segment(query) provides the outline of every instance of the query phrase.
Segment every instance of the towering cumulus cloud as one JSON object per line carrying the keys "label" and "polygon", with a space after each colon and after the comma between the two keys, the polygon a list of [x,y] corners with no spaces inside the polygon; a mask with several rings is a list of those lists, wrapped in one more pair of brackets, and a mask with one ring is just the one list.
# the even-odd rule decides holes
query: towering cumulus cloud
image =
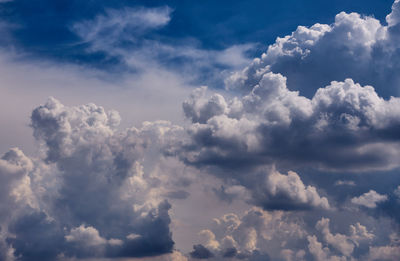
{"label": "towering cumulus cloud", "polygon": [[[225,80],[225,90],[202,87],[195,89],[181,106],[186,120],[180,127],[167,121],[144,122],[140,128],[119,129],[120,119],[118,112],[95,105],[67,106],[53,98],[32,110],[30,126],[38,146],[37,156],[27,156],[19,148],[12,148],[0,157],[0,261],[145,260],[260,260],[311,261],[400,260],[400,181],[398,173],[400,164],[400,1],[396,0],[384,26],[375,18],[354,13],[339,13],[332,25],[316,24],[310,27],[299,26],[292,34],[276,40],[261,57],[242,70],[231,74]],[[70,28],[92,47],[93,52],[101,50],[124,56],[126,41],[133,43],[149,30],[164,27],[173,19],[172,9],[167,7],[148,9],[127,9],[122,12],[110,9],[90,20],[81,21]],[[152,47],[159,39],[154,36],[151,41]]]}
{"label": "towering cumulus cloud", "polygon": [[193,124],[189,130],[192,140],[185,151],[185,160],[194,165],[213,164],[232,166],[236,164],[251,165],[278,162],[284,166],[309,165],[323,169],[361,171],[371,169],[389,169],[398,166],[399,149],[397,132],[400,126],[400,99],[395,97],[385,100],[377,95],[373,87],[359,85],[349,78],[342,82],[333,81],[329,86],[318,89],[312,99],[302,96],[296,91],[288,90],[285,76],[267,71],[249,93],[241,97],[236,97],[227,101],[219,94],[206,98],[203,89],[200,95],[198,90],[184,105],[186,115],[192,120]]}
{"label": "towering cumulus cloud", "polygon": [[121,132],[115,131],[120,119],[118,113],[114,111],[107,112],[102,108],[93,104],[77,107],[66,107],[52,97],[46,104],[35,109],[32,114],[32,126],[36,139],[43,144],[46,151],[45,162],[27,158],[19,149],[13,149],[6,153],[0,161],[2,186],[1,195],[2,246],[5,250],[5,260],[12,260],[11,255],[19,256],[21,260],[54,260],[60,256],[79,257],[130,257],[151,256],[172,252],[173,243],[169,226],[171,220],[168,212],[171,206],[154,192],[158,187],[157,177],[149,177],[141,163],[146,151],[159,147],[170,133],[180,129],[165,122],[151,123],[145,124],[142,129],[131,128]]}
{"label": "towering cumulus cloud", "polygon": [[[235,227],[214,228],[207,232],[209,238],[196,248],[193,253],[210,251],[208,256],[233,257],[255,260],[259,254],[268,253],[270,257],[263,257],[259,260],[397,260],[400,256],[400,249],[397,241],[398,233],[394,233],[389,238],[379,233],[373,234],[355,218],[369,223],[370,227],[378,226],[377,220],[367,218],[369,214],[379,215],[384,211],[389,211],[397,229],[400,217],[392,208],[398,205],[396,187],[399,181],[398,177],[392,177],[391,183],[395,182],[391,194],[370,189],[368,193],[353,192],[348,195],[343,203],[334,202],[335,195],[322,196],[332,187],[327,186],[318,188],[303,181],[303,177],[310,181],[309,177],[302,172],[310,170],[323,173],[369,173],[390,171],[399,167],[400,141],[398,133],[400,129],[400,109],[398,67],[399,51],[399,20],[400,1],[395,1],[387,18],[387,25],[383,25],[375,18],[352,13],[339,13],[332,25],[316,24],[310,27],[299,26],[291,35],[277,39],[260,58],[254,59],[252,63],[242,71],[234,73],[226,80],[226,91],[219,94],[208,91],[206,87],[198,88],[182,105],[186,117],[190,122],[187,129],[188,137],[175,152],[185,164],[202,169],[224,180],[226,184],[216,192],[223,199],[231,200],[245,197],[246,201],[262,208],[257,211],[261,217],[265,211],[278,210],[302,210],[304,234],[295,240],[296,246],[281,247],[288,245],[288,239],[274,238],[283,245],[269,250],[259,236],[262,230],[255,221],[241,238],[249,241],[239,243],[235,237],[236,227],[241,227],[240,217],[235,217]],[[338,215],[353,217],[356,222],[347,224],[350,228],[349,234],[333,233],[328,226],[331,219],[334,223]],[[285,175],[277,170],[294,170]],[[338,222],[342,232],[346,222]],[[342,188],[347,194],[352,188]],[[323,218],[317,222],[312,217],[319,217]],[[339,214],[333,215],[334,208]],[[368,190],[364,184],[363,192]],[[318,177],[315,181],[322,183]],[[247,213],[242,218],[247,219]]]}
{"label": "towering cumulus cloud", "polygon": [[392,7],[392,11],[386,18],[388,25],[383,25],[375,18],[354,13],[340,13],[335,17],[335,21],[332,25],[316,24],[310,27],[299,26],[296,31],[290,35],[277,39],[259,59],[255,59],[252,64],[242,71],[234,74],[226,82],[229,88],[248,91],[261,80],[264,74],[269,71],[281,73],[287,77],[289,89],[296,90],[308,97],[312,97],[316,89],[328,85],[332,80],[341,81],[347,78],[352,78],[355,82],[359,82],[363,85],[372,85],[377,89],[379,94],[385,97],[392,95],[399,96],[398,84],[400,80],[396,72],[399,68],[397,61],[399,57],[398,47],[399,27],[399,2],[395,1]]}

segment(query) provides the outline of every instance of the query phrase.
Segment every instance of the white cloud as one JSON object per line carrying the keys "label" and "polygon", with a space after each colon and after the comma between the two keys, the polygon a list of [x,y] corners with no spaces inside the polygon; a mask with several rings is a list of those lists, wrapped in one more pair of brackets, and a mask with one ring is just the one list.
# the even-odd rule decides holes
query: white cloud
{"label": "white cloud", "polygon": [[389,27],[392,27],[398,25],[400,21],[400,4],[399,0],[395,0],[392,6],[392,12],[388,15],[386,16],[386,20],[388,24]]}
{"label": "white cloud", "polygon": [[66,235],[65,237],[67,242],[73,242],[89,246],[95,246],[102,245],[107,243],[107,240],[101,237],[96,229],[92,227],[86,227],[83,225],[79,226],[79,227],[71,229],[70,234]]}
{"label": "white cloud", "polygon": [[370,190],[370,191],[363,194],[358,197],[355,197],[351,199],[351,202],[354,204],[363,206],[369,208],[376,208],[378,204],[387,200],[388,199],[387,195],[382,195],[373,190]]}
{"label": "white cloud", "polygon": [[303,239],[306,233],[303,229],[301,223],[298,223],[293,217],[284,215],[284,212],[277,211],[273,212],[264,211],[258,208],[252,208],[246,212],[242,217],[232,213],[223,216],[214,220],[214,225],[205,232],[208,236],[208,240],[203,242],[208,249],[213,251],[218,259],[219,255],[223,256],[229,250],[236,249],[231,253],[234,255],[251,256],[254,251],[266,251],[272,256],[277,257],[281,254],[275,250],[282,248],[282,245],[290,246],[290,242],[294,242]]}
{"label": "white cloud", "polygon": [[[161,157],[160,150],[164,143],[172,141],[171,134],[176,131],[180,132],[181,128],[168,122],[144,123],[142,129],[130,128],[120,132],[116,128],[120,120],[118,113],[92,104],[74,107],[65,106],[55,99],[50,97],[47,103],[36,108],[31,117],[34,135],[46,154],[43,158],[30,159],[17,149],[13,149],[6,153],[0,161],[0,177],[4,188],[1,195],[5,197],[1,202],[9,205],[0,221],[2,237],[7,248],[15,247],[15,253],[26,253],[36,259],[51,260],[63,252],[67,257],[122,256],[145,256],[160,255],[171,251],[173,244],[169,227],[171,220],[168,212],[171,205],[160,196],[165,192],[163,184],[170,189],[175,185],[161,182],[166,179],[150,168]],[[47,164],[51,175],[46,174],[47,169],[41,166]],[[139,237],[131,238],[130,234],[139,234]],[[42,251],[45,245],[52,251]],[[38,241],[36,246],[32,244],[32,240]],[[72,244],[63,244],[64,240]],[[29,230],[24,226],[29,223]],[[142,161],[146,154],[146,162]],[[21,249],[26,243],[28,247]]]}
{"label": "white cloud", "polygon": [[298,175],[294,172],[289,171],[288,175],[283,175],[277,172],[271,173],[267,178],[267,184],[268,192],[273,196],[280,196],[287,197],[291,200],[293,200],[293,204],[308,205],[314,207],[319,207],[325,209],[330,209],[330,207],[327,198],[323,197],[320,197],[315,187],[311,186],[305,186]]}
{"label": "white cloud", "polygon": [[335,182],[334,185],[337,186],[356,186],[355,182],[350,180],[339,180]]}
{"label": "white cloud", "polygon": [[370,85],[363,87],[349,79],[342,82],[332,82],[329,86],[318,89],[313,98],[309,99],[287,89],[285,76],[269,72],[264,74],[261,80],[247,95],[227,100],[221,95],[215,94],[207,98],[204,89],[196,91],[183,105],[186,115],[193,123],[188,132],[192,139],[189,148],[183,152],[185,160],[195,165],[212,165],[216,157],[223,161],[237,162],[239,160],[259,165],[276,161],[278,166],[285,165],[292,167],[298,165],[311,165],[315,168],[337,170],[364,171],[370,169],[391,169],[398,165],[397,157],[400,152],[396,136],[392,134],[399,124],[398,119],[400,99],[392,97],[388,100],[381,99]]}
{"label": "white cloud", "polygon": [[98,15],[95,19],[81,22],[74,24],[71,29],[86,42],[91,42],[91,51],[111,51],[110,49],[117,47],[120,42],[128,40],[133,42],[138,41],[140,36],[151,30],[155,30],[168,24],[171,18],[172,9],[166,6],[165,7],[151,8],[128,8],[120,10],[108,9],[104,15]]}
{"label": "white cloud", "polygon": [[349,239],[346,235],[340,234],[333,234],[330,232],[329,223],[330,219],[322,218],[321,220],[317,222],[316,227],[317,229],[321,231],[325,241],[336,249],[340,251],[340,253],[344,255],[345,256],[350,256],[353,252],[354,248],[354,244]]}
{"label": "white cloud", "polygon": [[400,185],[394,190],[394,194],[399,198],[400,198]]}
{"label": "white cloud", "polygon": [[372,260],[370,261],[377,260],[387,260],[394,261],[398,260],[398,259],[400,255],[400,247],[398,246],[382,246],[378,247],[370,247],[369,251],[370,251],[368,258],[368,260]]}
{"label": "white cloud", "polygon": [[340,256],[332,255],[330,250],[326,247],[323,247],[323,246],[318,240],[316,236],[308,236],[307,239],[309,243],[308,245],[308,249],[309,251],[317,261],[345,261],[347,260],[345,256]]}

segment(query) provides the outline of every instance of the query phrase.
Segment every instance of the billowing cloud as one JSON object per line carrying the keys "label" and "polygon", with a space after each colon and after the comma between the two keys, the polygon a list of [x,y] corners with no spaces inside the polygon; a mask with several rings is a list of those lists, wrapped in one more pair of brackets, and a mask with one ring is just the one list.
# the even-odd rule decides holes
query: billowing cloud
{"label": "billowing cloud", "polygon": [[356,171],[372,169],[386,169],[398,166],[397,157],[399,153],[398,139],[395,134],[399,126],[399,99],[393,97],[388,100],[381,99],[370,85],[363,87],[349,79],[343,82],[333,82],[327,87],[318,89],[313,98],[309,99],[287,89],[286,77],[268,71],[247,95],[227,100],[222,96],[217,94],[207,98],[204,88],[196,91],[183,105],[186,116],[194,122],[188,131],[191,139],[182,152],[185,162],[195,165],[217,165],[221,167],[246,167],[277,162],[278,166],[312,166],[316,168],[337,170],[342,169]]}
{"label": "billowing cloud", "polygon": [[[13,255],[20,256],[22,260],[53,260],[62,253],[66,256],[75,257],[136,257],[157,255],[172,252],[173,243],[169,226],[171,220],[168,212],[171,206],[163,197],[165,190],[159,188],[162,182],[155,172],[147,173],[153,171],[149,167],[151,157],[147,157],[145,164],[142,159],[146,153],[151,154],[158,150],[168,135],[181,129],[167,122],[145,123],[142,129],[131,128],[121,132],[115,129],[121,119],[116,111],[107,111],[93,104],[77,107],[67,107],[51,97],[46,104],[38,107],[32,113],[32,126],[36,139],[43,144],[44,155],[43,159],[30,159],[17,149],[13,149],[6,153],[0,161],[2,185],[1,203],[2,213],[1,223],[2,247],[9,249],[5,252],[11,261]],[[159,157],[156,153],[155,160]]]}
{"label": "billowing cloud", "polygon": [[[375,18],[352,13],[339,13],[331,25],[316,24],[310,27],[300,26],[290,35],[276,40],[263,55],[243,70],[233,74],[225,81],[226,89],[217,91],[202,87],[196,89],[182,105],[187,122],[178,127],[167,121],[144,122],[140,128],[119,129],[120,119],[118,112],[95,105],[67,106],[53,98],[32,110],[30,126],[40,149],[37,155],[29,157],[16,147],[11,149],[0,158],[0,259],[8,261],[103,259],[180,260],[204,259],[217,260],[355,260],[398,259],[400,246],[397,233],[389,234],[397,224],[384,208],[397,207],[399,190],[397,181],[385,195],[376,183],[365,191],[366,183],[353,172],[381,173],[400,167],[400,103],[398,78],[400,2],[396,0],[384,26]],[[237,68],[248,60],[242,55],[254,45],[232,46],[220,51],[203,50],[191,45],[185,47],[159,42],[153,33],[170,23],[173,12],[170,7],[110,9],[92,19],[76,22],[69,28],[83,40],[88,52],[103,52],[121,58],[130,69],[164,68],[163,60],[195,60],[197,69],[210,67]],[[186,214],[193,209],[210,209],[221,203],[234,207],[236,202],[251,208],[246,212],[239,208],[214,220],[213,224],[192,225],[192,219],[204,217]],[[189,242],[193,249],[175,250],[172,229],[181,226],[199,238],[198,242]],[[340,190],[346,203],[340,202],[330,192]]]}
{"label": "billowing cloud", "polygon": [[351,201],[354,205],[355,204],[369,208],[376,208],[378,204],[387,200],[388,199],[387,195],[382,195],[373,190],[370,190],[370,191],[363,194],[358,197],[355,197],[351,199]]}
{"label": "billowing cloud", "polygon": [[227,82],[228,87],[248,91],[261,80],[264,74],[269,71],[280,73],[288,77],[288,86],[290,90],[299,90],[302,95],[312,97],[316,89],[327,85],[332,81],[342,81],[347,78],[352,78],[355,82],[359,82],[364,85],[372,85],[377,89],[378,93],[386,97],[399,94],[398,84],[400,80],[395,73],[399,68],[397,62],[399,51],[397,43],[399,33],[398,26],[398,20],[399,4],[396,0],[392,7],[392,12],[386,18],[388,25],[383,25],[376,19],[370,16],[363,16],[359,14],[342,12],[335,16],[335,21],[332,25],[316,24],[310,27],[300,26],[290,35],[277,39],[273,45],[269,46],[267,52],[240,73],[235,73]]}
{"label": "billowing cloud", "polygon": [[[207,258],[215,257],[210,260],[221,260],[227,257],[237,260],[251,260],[257,256],[263,255],[265,260],[318,260],[322,261],[329,260],[379,260],[379,253],[391,260],[397,255],[398,247],[397,234],[387,235],[374,234],[372,230],[358,222],[347,227],[340,223],[334,223],[335,231],[339,227],[344,233],[331,232],[330,219],[323,217],[314,224],[305,221],[304,216],[293,215],[289,212],[275,211],[267,211],[257,208],[253,208],[241,216],[233,214],[227,214],[214,220],[214,225],[208,230],[203,230],[202,235],[208,235],[201,242],[201,249],[207,249]],[[376,221],[375,226],[379,227],[383,224]],[[382,243],[386,241],[387,245]],[[195,249],[199,248],[197,244]]]}
{"label": "billowing cloud", "polygon": [[298,175],[294,172],[289,172],[288,175],[283,175],[279,173],[275,172],[268,176],[267,181],[267,185],[268,191],[272,196],[270,205],[276,205],[277,208],[282,207],[285,203],[278,199],[280,196],[289,199],[288,202],[289,202],[300,207],[303,205],[305,206],[318,207],[326,209],[330,208],[327,198],[321,197],[313,186],[305,186]]}
{"label": "billowing cloud", "polygon": [[282,212],[268,212],[257,208],[253,208],[245,213],[242,217],[232,213],[223,216],[214,220],[214,224],[211,230],[204,230],[202,234],[204,238],[202,242],[202,246],[207,248],[208,251],[212,251],[213,256],[226,257],[235,257],[241,259],[252,260],[258,256],[266,258],[268,255],[262,246],[273,248],[277,246],[281,240],[288,238],[299,239],[304,238],[306,232],[302,228],[302,224],[285,216]]}

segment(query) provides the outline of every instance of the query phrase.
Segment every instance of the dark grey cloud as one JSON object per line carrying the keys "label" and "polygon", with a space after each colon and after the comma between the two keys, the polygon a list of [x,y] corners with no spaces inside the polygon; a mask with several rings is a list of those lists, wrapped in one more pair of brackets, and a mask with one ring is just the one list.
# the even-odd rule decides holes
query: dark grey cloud
{"label": "dark grey cloud", "polygon": [[29,261],[34,260],[55,260],[59,254],[63,252],[66,248],[63,228],[56,222],[48,219],[48,217],[44,212],[36,212],[29,213],[18,218],[11,223],[8,228],[8,232],[12,235],[6,239],[7,243],[15,249],[13,254],[17,257],[17,260]]}
{"label": "dark grey cloud", "polygon": [[232,247],[234,248],[230,248],[226,249],[224,253],[223,252],[223,257],[226,258],[231,258],[236,256],[237,255],[237,251],[236,248]]}
{"label": "dark grey cloud", "polygon": [[165,195],[167,198],[176,199],[185,199],[190,196],[190,193],[184,190],[179,190],[175,191],[170,191],[165,194]]}
{"label": "dark grey cloud", "polygon": [[214,255],[211,251],[202,245],[200,244],[196,245],[194,245],[193,248],[194,249],[190,254],[190,255],[192,258],[201,259],[208,259],[213,257]]}

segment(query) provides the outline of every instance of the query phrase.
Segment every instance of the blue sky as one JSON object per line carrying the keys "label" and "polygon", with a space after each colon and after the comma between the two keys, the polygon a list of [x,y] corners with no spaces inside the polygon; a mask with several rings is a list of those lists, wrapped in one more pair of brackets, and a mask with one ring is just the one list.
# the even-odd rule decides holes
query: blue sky
{"label": "blue sky", "polygon": [[93,54],[87,54],[84,49],[88,46],[75,34],[70,30],[72,25],[83,20],[90,20],[110,9],[136,8],[143,7],[162,7],[167,6],[172,9],[171,20],[165,27],[148,33],[147,37],[151,39],[159,39],[167,43],[180,44],[186,41],[192,41],[201,49],[223,49],[233,45],[251,43],[261,44],[253,55],[265,50],[265,46],[274,42],[277,36],[287,35],[299,25],[309,26],[315,23],[332,23],[335,15],[341,11],[350,12],[356,12],[367,15],[373,15],[382,22],[390,10],[391,1],[386,0],[378,1],[275,1],[248,1],[244,2],[226,1],[203,1],[199,2],[185,1],[88,1],[84,3],[80,1],[7,1],[1,4],[2,21],[13,25],[9,32],[11,40],[6,37],[2,38],[4,46],[11,45],[38,59],[48,58],[67,62],[87,64],[104,69],[109,65],[114,65],[119,61],[100,52]]}
{"label": "blue sky", "polygon": [[0,261],[146,261],[244,260],[255,261],[309,261],[400,260],[400,75],[400,0],[328,1],[260,1],[149,1],[0,0],[0,221]]}

